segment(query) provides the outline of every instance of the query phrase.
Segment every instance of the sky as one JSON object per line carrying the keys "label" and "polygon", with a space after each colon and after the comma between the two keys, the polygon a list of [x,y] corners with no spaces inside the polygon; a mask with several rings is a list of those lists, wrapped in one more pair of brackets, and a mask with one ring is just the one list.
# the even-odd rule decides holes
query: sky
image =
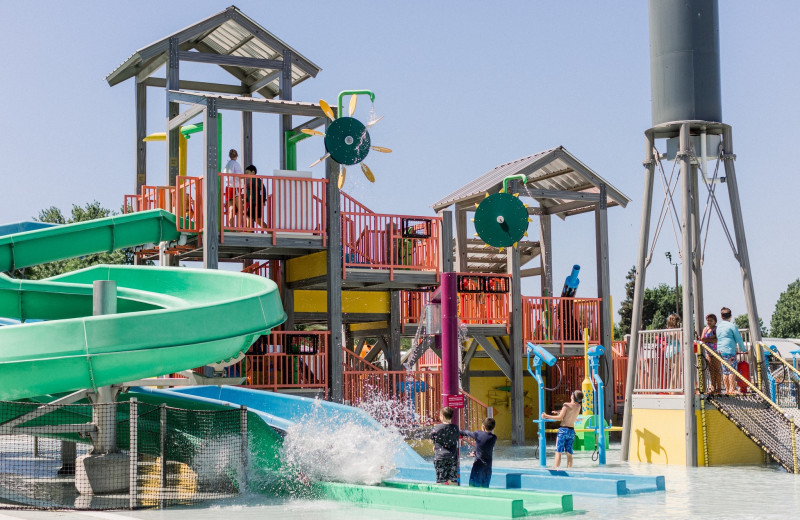
{"label": "sky", "polygon": [[[370,88],[377,94],[374,106],[362,101],[356,116],[363,119],[371,108],[385,118],[371,129],[373,143],[393,149],[394,154],[371,154],[367,160],[378,180],[371,185],[358,173],[350,173],[345,190],[377,212],[432,216],[431,204],[497,165],[561,145],[633,200],[627,207],[609,209],[611,290],[616,303],[624,298],[625,273],[636,263],[643,182],[644,132],[651,124],[647,1],[640,0],[578,1],[403,1],[274,2],[238,1],[237,7],[323,69],[317,76],[293,88],[294,100],[334,102],[341,90]],[[120,209],[124,194],[133,192],[135,169],[134,81],[110,87],[104,78],[138,49],[228,7],[229,3],[206,1],[0,1],[0,15],[7,21],[0,35],[0,97],[4,102],[0,132],[0,223],[28,220],[50,205],[65,211],[96,199],[108,208]],[[723,122],[732,125],[736,167],[759,314],[768,325],[778,296],[800,275],[800,205],[796,201],[800,182],[792,131],[800,117],[797,100],[800,3],[789,0],[762,2],[727,0],[720,2],[720,27]],[[554,278],[557,289],[574,263],[583,266],[578,296],[596,296],[594,222],[591,214],[553,221]],[[728,306],[737,314],[746,312],[740,274],[718,219],[712,219],[704,260],[705,312]],[[277,116],[254,116],[254,161],[263,173],[278,167]],[[655,246],[646,285],[674,284],[674,269],[663,254],[678,249],[668,222]],[[189,64],[181,68],[182,79],[228,82],[234,79],[215,65]],[[150,88],[147,132],[165,131],[165,104],[163,90]],[[148,185],[165,183],[165,145],[155,142],[148,147]],[[223,112],[223,149],[239,146],[239,114]],[[299,145],[299,165],[302,169],[324,153],[321,140],[308,139]],[[189,174],[200,174],[202,138],[189,142]],[[726,184],[717,191],[728,227],[732,230]],[[524,294],[538,295],[538,281],[523,284]],[[663,195],[657,181],[653,204],[658,211]],[[324,176],[322,165],[313,168],[315,178]]]}

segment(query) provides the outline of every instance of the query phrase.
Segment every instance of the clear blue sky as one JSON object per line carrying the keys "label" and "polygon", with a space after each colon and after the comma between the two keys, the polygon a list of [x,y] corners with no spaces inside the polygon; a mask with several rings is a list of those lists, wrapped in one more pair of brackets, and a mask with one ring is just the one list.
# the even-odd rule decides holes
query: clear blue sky
{"label": "clear blue sky", "polygon": [[[373,154],[367,159],[378,180],[373,186],[353,172],[345,189],[379,212],[426,215],[434,201],[497,165],[561,144],[634,200],[626,207],[609,210],[612,291],[618,303],[624,296],[624,275],[635,262],[641,209],[643,133],[651,124],[647,1],[383,2],[374,1],[306,2],[240,1],[238,7],[322,68],[321,74],[295,88],[295,100],[334,99],[343,89],[370,88],[376,92],[375,112],[386,117],[372,131],[373,142],[396,150],[392,155]],[[0,1],[0,13],[6,22],[0,36],[0,97],[4,102],[0,146],[1,156],[0,223],[28,219],[52,204],[64,209],[96,199],[108,207],[120,208],[123,194],[132,192],[134,173],[134,87],[131,80],[111,89],[103,79],[136,50],[227,7],[229,3],[204,1],[70,2],[16,2]],[[796,100],[799,4],[791,0],[756,3],[743,0],[720,1],[723,120],[733,126],[736,162],[759,311],[768,324],[778,295],[800,275],[798,172],[792,131],[800,117]],[[588,214],[554,224],[554,274],[558,286],[574,262],[584,267],[579,295],[595,295],[594,222]],[[713,221],[705,261],[706,312],[728,304],[737,315],[745,311],[739,272],[717,222]],[[277,118],[255,116],[255,162],[263,172],[277,167]],[[673,282],[673,272],[663,253],[677,250],[670,228],[664,229],[648,273],[648,285]],[[148,151],[148,183],[164,183],[164,145],[153,144]],[[165,110],[162,91],[150,89],[149,132],[163,131]],[[222,81],[229,77],[214,65],[182,67],[182,78]],[[238,145],[238,113],[225,114],[223,148]],[[300,167],[322,154],[323,143],[309,139],[300,146]],[[190,173],[200,167],[200,139],[190,141]],[[532,282],[525,293],[538,294]],[[720,192],[724,209],[728,192]]]}

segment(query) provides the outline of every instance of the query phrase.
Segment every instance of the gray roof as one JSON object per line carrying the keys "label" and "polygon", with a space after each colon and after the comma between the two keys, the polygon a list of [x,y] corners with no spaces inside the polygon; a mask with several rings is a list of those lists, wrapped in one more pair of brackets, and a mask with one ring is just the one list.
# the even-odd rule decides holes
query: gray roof
{"label": "gray roof", "polygon": [[[619,205],[626,206],[630,199],[561,146],[559,146],[496,167],[433,204],[434,210],[439,211],[453,204],[465,205],[479,202],[487,193],[491,194],[500,191],[504,179],[510,175],[523,174],[528,180],[524,187],[530,189],[568,191],[587,193],[599,193],[599,186],[606,184],[608,206]],[[551,209],[548,213],[555,214],[563,217],[592,210],[585,202],[549,198],[535,197],[542,208]],[[521,196],[525,196],[525,190],[521,187],[520,192]]]}
{"label": "gray roof", "polygon": [[[105,78],[111,87],[141,73],[150,74],[165,64],[168,57],[169,41],[171,37],[178,37],[180,51],[196,50],[204,53],[269,60],[282,60],[286,51],[290,51],[292,63],[292,84],[295,85],[311,77],[315,77],[321,69],[316,65],[243,13],[234,5],[214,15],[138,50]],[[267,68],[259,68],[226,65],[222,67],[246,86],[256,87],[255,91],[267,98],[275,97],[279,91],[279,70]]]}

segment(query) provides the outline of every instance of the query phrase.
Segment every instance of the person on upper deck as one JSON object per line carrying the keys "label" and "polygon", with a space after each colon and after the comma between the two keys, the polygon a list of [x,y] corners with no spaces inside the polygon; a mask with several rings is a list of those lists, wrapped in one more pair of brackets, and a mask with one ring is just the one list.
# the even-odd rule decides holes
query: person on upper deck
{"label": "person on upper deck", "polygon": [[726,389],[726,394],[733,395],[738,394],[737,387],[736,378],[733,371],[738,370],[738,365],[736,357],[737,352],[746,352],[747,350],[739,331],[735,324],[731,323],[732,313],[731,309],[724,307],[721,310],[721,316],[722,320],[717,325],[716,333],[717,341],[717,352],[730,367],[722,365],[723,382]]}

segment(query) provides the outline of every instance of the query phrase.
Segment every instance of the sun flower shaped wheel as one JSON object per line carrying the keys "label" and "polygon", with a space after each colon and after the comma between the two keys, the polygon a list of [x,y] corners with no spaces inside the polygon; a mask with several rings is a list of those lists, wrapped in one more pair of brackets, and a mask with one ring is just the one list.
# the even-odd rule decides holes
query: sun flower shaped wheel
{"label": "sun flower shaped wheel", "polygon": [[386,153],[391,153],[390,149],[371,145],[371,140],[368,129],[380,120],[382,116],[370,121],[365,125],[358,120],[352,117],[356,107],[356,96],[354,93],[350,99],[348,116],[335,117],[332,109],[325,100],[320,100],[320,107],[332,122],[328,127],[326,133],[311,129],[303,129],[302,132],[311,135],[324,137],[326,149],[326,154],[309,166],[313,167],[329,157],[341,165],[338,180],[339,189],[343,187],[346,176],[346,165],[360,164],[365,177],[371,182],[375,182],[375,177],[371,170],[363,161],[367,156],[370,150]]}
{"label": "sun flower shaped wheel", "polygon": [[527,209],[520,199],[512,194],[504,193],[496,193],[486,197],[478,206],[475,212],[474,222],[477,235],[490,246],[502,248],[516,245],[522,237],[527,235],[527,231],[529,220]]}

